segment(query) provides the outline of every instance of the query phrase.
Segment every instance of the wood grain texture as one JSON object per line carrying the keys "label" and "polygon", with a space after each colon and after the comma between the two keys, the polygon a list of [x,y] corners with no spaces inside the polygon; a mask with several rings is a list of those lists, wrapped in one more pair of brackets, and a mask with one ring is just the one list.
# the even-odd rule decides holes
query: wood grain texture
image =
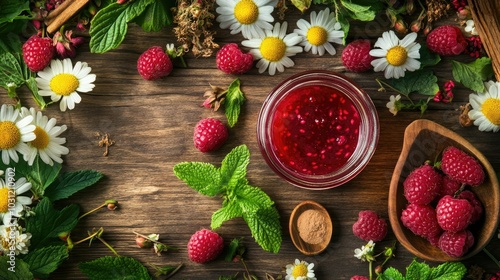
{"label": "wood grain texture", "polygon": [[[256,68],[243,75],[239,76],[246,99],[239,121],[230,131],[229,139],[221,149],[212,153],[202,154],[194,147],[192,137],[194,125],[203,117],[225,118],[222,112],[215,112],[199,107],[210,84],[226,87],[235,77],[217,70],[214,58],[201,58],[187,57],[188,69],[176,68],[169,77],[155,81],[144,81],[136,71],[136,62],[140,54],[151,46],[177,42],[170,27],[155,33],[146,33],[131,23],[126,39],[119,48],[103,54],[91,54],[87,46],[81,46],[74,61],[86,61],[97,76],[95,89],[90,93],[82,94],[82,102],[73,110],[61,113],[56,105],[49,106],[44,113],[69,127],[65,135],[70,153],[64,158],[66,170],[94,169],[105,174],[105,178],[96,185],[82,191],[62,203],[79,203],[82,212],[88,211],[108,199],[117,199],[120,204],[116,211],[103,210],[82,220],[72,234],[73,240],[81,240],[91,228],[104,227],[104,237],[121,255],[135,257],[144,264],[173,265],[182,262],[186,265],[172,279],[216,279],[221,275],[233,275],[244,270],[240,263],[225,263],[222,259],[202,265],[188,261],[186,245],[190,237],[196,230],[209,227],[212,213],[221,207],[221,198],[202,196],[175,177],[172,170],[174,165],[183,161],[203,161],[219,166],[222,159],[231,149],[243,143],[249,147],[251,155],[247,178],[252,185],[261,187],[275,202],[280,215],[283,232],[283,243],[279,254],[266,253],[254,242],[250,232],[243,220],[235,219],[224,223],[218,232],[229,242],[232,238],[243,237],[248,248],[246,258],[249,269],[262,279],[266,273],[277,274],[287,264],[298,258],[314,263],[317,279],[348,279],[354,275],[367,275],[367,265],[354,257],[354,249],[366,244],[352,234],[352,227],[360,210],[373,210],[388,219],[388,192],[392,174],[401,150],[405,128],[414,120],[422,118],[432,120],[451,129],[469,141],[488,158],[493,168],[500,170],[500,134],[479,132],[476,127],[461,127],[458,122],[459,106],[465,104],[471,91],[458,84],[454,89],[455,97],[451,104],[431,103],[427,112],[422,115],[418,112],[401,112],[395,117],[387,110],[386,105],[392,92],[379,92],[376,78],[383,78],[383,74],[371,72],[357,74],[345,71],[339,58],[344,46],[336,45],[337,55],[316,56],[309,53],[302,53],[292,58],[296,66],[274,76],[259,74]],[[267,95],[277,83],[296,73],[312,69],[332,70],[346,75],[362,87],[370,96],[376,105],[381,127],[378,147],[369,164],[356,178],[342,186],[324,191],[303,190],[290,185],[273,173],[263,160],[256,139],[256,124],[259,111]],[[314,200],[326,208],[332,219],[334,230],[330,244],[323,253],[315,256],[304,256],[294,247],[287,229],[291,212],[302,200]],[[65,264],[49,279],[87,279],[78,269],[78,263],[113,254],[102,244],[94,241],[90,248],[84,244],[76,246]],[[159,233],[162,242],[180,249],[176,252],[167,252],[160,257],[148,250],[136,248],[132,231],[148,234]],[[374,42],[390,24],[383,16],[368,24],[353,22],[349,39],[366,38]],[[471,61],[471,57],[463,56],[444,58],[435,71],[441,85],[451,78],[451,60]],[[387,264],[403,270],[415,257],[401,246],[397,247],[394,259]],[[108,133],[115,144],[110,148],[108,157],[102,157],[103,148],[99,147],[95,132]],[[241,42],[241,35],[230,35],[228,30],[217,30],[216,40],[221,45],[231,42]],[[479,253],[466,264],[480,264],[493,272],[495,268],[484,253]],[[299,13],[292,10],[287,16],[290,32],[295,28]],[[392,244],[396,237],[390,231],[387,239],[376,246],[381,249]],[[19,92],[24,106],[35,106],[27,92]],[[493,252],[500,252],[500,239],[494,238],[488,247]],[[2,93],[0,100],[4,103],[11,101]]]}

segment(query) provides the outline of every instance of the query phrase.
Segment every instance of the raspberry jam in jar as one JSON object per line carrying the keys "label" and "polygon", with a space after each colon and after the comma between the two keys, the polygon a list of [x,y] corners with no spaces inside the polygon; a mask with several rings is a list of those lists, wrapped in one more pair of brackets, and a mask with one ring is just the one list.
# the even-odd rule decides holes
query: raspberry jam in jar
{"label": "raspberry jam in jar", "polygon": [[378,117],[373,103],[367,94],[342,75],[333,72],[323,71],[307,71],[291,77],[280,84],[272,91],[264,103],[259,116],[257,127],[257,138],[264,158],[270,167],[279,175],[296,186],[314,189],[323,189],[335,187],[345,183],[355,177],[366,165],[372,157],[378,140],[379,130]]}

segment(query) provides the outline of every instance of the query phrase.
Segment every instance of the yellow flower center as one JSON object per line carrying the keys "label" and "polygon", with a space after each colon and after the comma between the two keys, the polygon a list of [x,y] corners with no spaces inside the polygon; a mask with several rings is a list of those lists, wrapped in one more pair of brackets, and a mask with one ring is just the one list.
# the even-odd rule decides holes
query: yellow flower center
{"label": "yellow flower center", "polygon": [[35,147],[36,149],[41,150],[45,149],[49,144],[50,140],[49,136],[46,131],[38,126],[37,125],[33,133],[37,136],[36,137],[33,141],[30,142],[31,146]]}
{"label": "yellow flower center", "polygon": [[4,122],[0,122],[0,149],[5,150],[10,149],[14,147],[20,142],[21,138],[21,134],[15,123],[14,123],[10,121],[2,121]]}
{"label": "yellow flower center", "polygon": [[304,264],[302,263],[294,266],[292,273],[292,276],[295,278],[302,276],[307,276],[308,270],[307,266]]}
{"label": "yellow flower center", "polygon": [[271,62],[275,62],[279,61],[285,56],[286,50],[286,44],[280,39],[276,37],[266,37],[262,42],[260,47],[260,51],[264,59],[265,59]]}
{"label": "yellow flower center", "polygon": [[55,76],[51,79],[50,83],[50,87],[52,91],[58,95],[67,96],[69,95],[77,89],[79,85],[79,80],[73,75],[71,74],[63,73]]}
{"label": "yellow flower center", "polygon": [[310,28],[309,29],[306,36],[309,43],[316,46],[320,46],[326,43],[328,35],[326,31],[323,27],[318,26],[314,26]]}
{"label": "yellow flower center", "polygon": [[490,122],[495,125],[500,125],[500,99],[490,98],[483,102],[481,111]]}
{"label": "yellow flower center", "polygon": [[237,20],[242,24],[251,24],[258,20],[259,13],[258,6],[251,0],[243,0],[241,1],[235,5],[234,11],[234,15]]}
{"label": "yellow flower center", "polygon": [[6,213],[8,210],[8,196],[9,188],[0,188],[0,213]]}
{"label": "yellow flower center", "polygon": [[388,63],[394,66],[399,66],[403,65],[406,61],[408,57],[408,55],[407,51],[404,47],[400,46],[395,46],[388,50],[386,58],[387,58]]}

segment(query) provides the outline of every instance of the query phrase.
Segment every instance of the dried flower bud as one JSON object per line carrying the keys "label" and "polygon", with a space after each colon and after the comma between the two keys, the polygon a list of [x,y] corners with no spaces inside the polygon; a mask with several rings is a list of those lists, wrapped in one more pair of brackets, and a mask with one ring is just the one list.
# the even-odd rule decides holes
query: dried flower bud
{"label": "dried flower bud", "polygon": [[423,30],[423,34],[426,36],[431,32],[432,28],[433,28],[431,23],[429,22],[428,22]]}
{"label": "dried flower bud", "polygon": [[153,246],[153,242],[143,237],[139,236],[137,236],[135,240],[136,243],[139,248],[152,248]]}
{"label": "dried flower bud", "polygon": [[127,2],[129,0],[117,0],[116,3],[119,4],[123,4]]}
{"label": "dried flower bud", "polygon": [[387,9],[386,12],[386,14],[391,23],[390,27],[393,28],[397,20],[397,16],[394,10],[390,9]]}
{"label": "dried flower bud", "polygon": [[375,270],[374,270],[377,275],[378,275],[382,274],[383,270],[383,267],[381,265],[377,265],[379,266],[376,266]]}
{"label": "dried flower bud", "polygon": [[408,32],[408,28],[406,23],[401,19],[398,19],[395,24],[394,27],[395,31],[401,34],[406,34]]}
{"label": "dried flower bud", "polygon": [[415,7],[414,0],[407,0],[405,5],[406,11],[409,15],[413,14],[413,13],[416,9]]}
{"label": "dried flower bud", "polygon": [[471,15],[471,14],[468,8],[464,8],[460,10],[457,13],[457,15],[458,19],[463,20],[468,19]]}
{"label": "dried flower bud", "polygon": [[410,25],[410,29],[412,32],[416,32],[416,33],[420,31],[423,26],[422,21],[418,19],[414,20]]}

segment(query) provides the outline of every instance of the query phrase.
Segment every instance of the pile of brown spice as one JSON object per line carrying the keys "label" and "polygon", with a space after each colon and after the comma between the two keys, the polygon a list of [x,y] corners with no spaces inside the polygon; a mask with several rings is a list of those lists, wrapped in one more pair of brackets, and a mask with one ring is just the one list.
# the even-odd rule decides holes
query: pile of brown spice
{"label": "pile of brown spice", "polygon": [[317,210],[310,209],[305,211],[298,217],[297,222],[297,227],[299,234],[300,238],[307,243],[312,244],[318,244],[323,242],[327,233],[327,225],[325,217]]}

